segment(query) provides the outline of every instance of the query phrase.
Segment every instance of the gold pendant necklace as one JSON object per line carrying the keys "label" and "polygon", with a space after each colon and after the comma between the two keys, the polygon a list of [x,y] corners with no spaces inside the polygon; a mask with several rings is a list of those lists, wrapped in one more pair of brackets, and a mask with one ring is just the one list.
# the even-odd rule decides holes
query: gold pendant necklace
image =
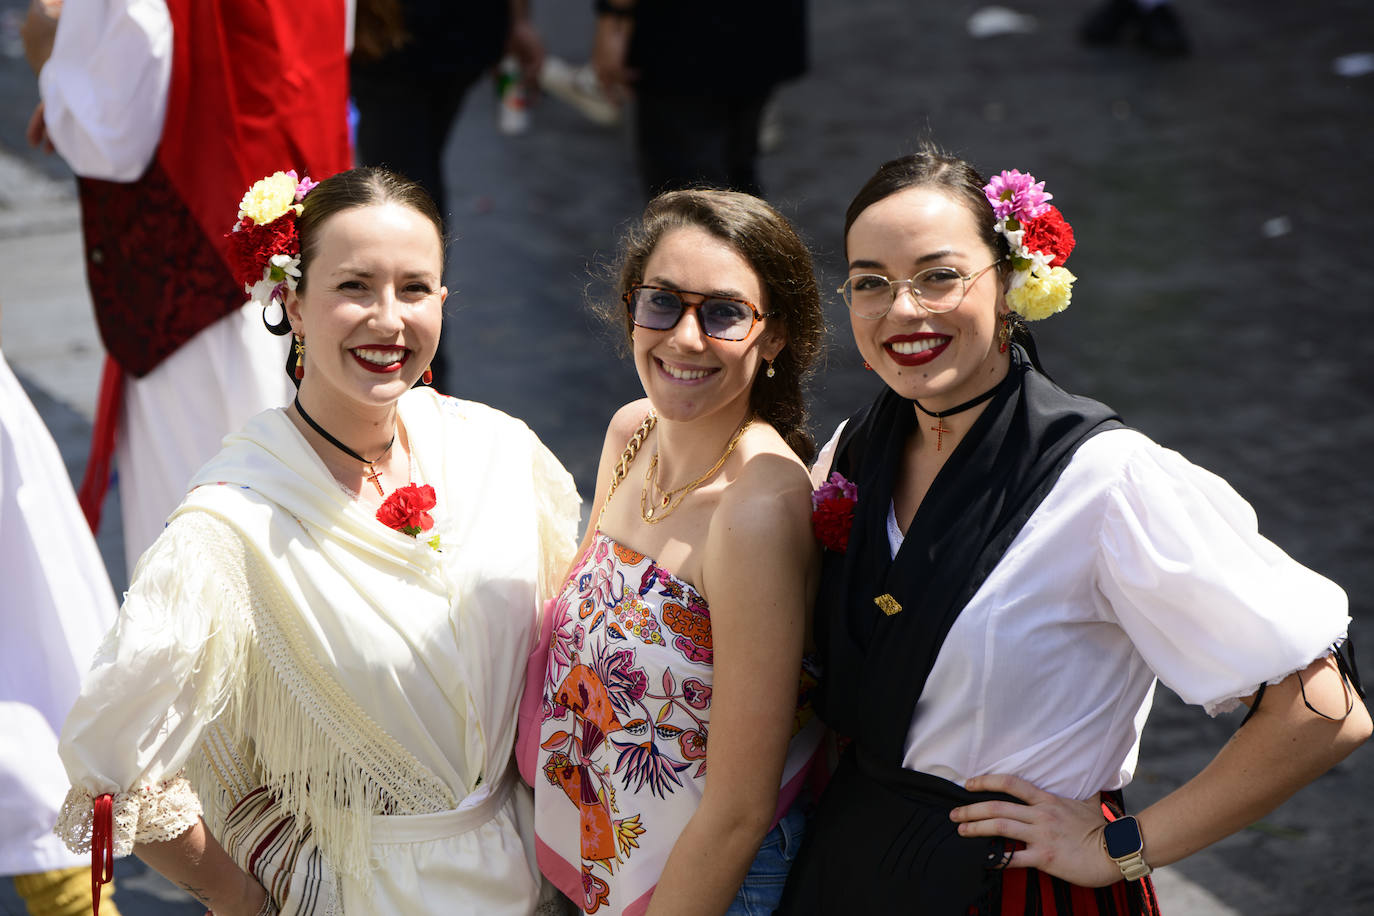
{"label": "gold pendant necklace", "polygon": [[[684,486],[665,491],[658,487],[658,469],[659,453],[657,448],[647,468],[641,492],[641,517],[646,523],[656,524],[676,510],[690,493],[713,477],[723,466],[754,419],[751,415],[745,419],[735,431],[716,462],[703,474]],[[649,495],[651,487],[655,495],[652,506]]]}

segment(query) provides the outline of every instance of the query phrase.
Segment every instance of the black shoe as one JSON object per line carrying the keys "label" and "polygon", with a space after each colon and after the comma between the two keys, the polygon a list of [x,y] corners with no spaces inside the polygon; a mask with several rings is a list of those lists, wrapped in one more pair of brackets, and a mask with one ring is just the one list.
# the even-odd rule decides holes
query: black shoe
{"label": "black shoe", "polygon": [[1086,45],[1106,45],[1115,44],[1121,37],[1125,29],[1135,23],[1141,18],[1142,12],[1133,0],[1106,0],[1106,2],[1086,18],[1079,27],[1079,38]]}
{"label": "black shoe", "polygon": [[1170,3],[1163,3],[1143,12],[1141,16],[1138,40],[1143,47],[1157,56],[1174,58],[1187,56],[1191,51],[1190,43]]}

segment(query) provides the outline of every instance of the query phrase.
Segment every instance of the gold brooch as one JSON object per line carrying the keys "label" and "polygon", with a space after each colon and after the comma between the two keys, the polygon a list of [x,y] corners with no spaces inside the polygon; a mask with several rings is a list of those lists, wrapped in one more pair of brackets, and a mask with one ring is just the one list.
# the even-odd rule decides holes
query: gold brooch
{"label": "gold brooch", "polygon": [[874,598],[874,602],[883,613],[888,616],[892,616],[902,611],[902,607],[900,603],[893,598],[890,594],[885,593]]}

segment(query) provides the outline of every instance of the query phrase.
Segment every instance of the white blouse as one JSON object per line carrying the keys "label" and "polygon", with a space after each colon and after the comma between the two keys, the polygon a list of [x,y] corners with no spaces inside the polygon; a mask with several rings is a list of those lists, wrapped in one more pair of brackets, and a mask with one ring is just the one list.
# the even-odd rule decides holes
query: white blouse
{"label": "white blouse", "polygon": [[[914,711],[902,765],[958,782],[986,773],[1013,773],[1054,794],[1082,799],[1130,783],[1157,677],[1187,702],[1202,705],[1213,715],[1236,707],[1240,699],[1305,667],[1345,636],[1349,620],[1346,594],[1333,582],[1302,566],[1258,533],[1254,511],[1225,481],[1130,428],[1103,432],[1087,440],[952,626]],[[889,535],[894,556],[902,536],[890,518]],[[829,453],[817,466],[829,467]]]}

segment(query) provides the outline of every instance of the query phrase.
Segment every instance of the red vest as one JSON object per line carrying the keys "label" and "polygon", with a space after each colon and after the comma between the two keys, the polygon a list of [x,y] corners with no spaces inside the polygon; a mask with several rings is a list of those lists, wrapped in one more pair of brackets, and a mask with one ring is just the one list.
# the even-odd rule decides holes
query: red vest
{"label": "red vest", "polygon": [[166,0],[173,26],[172,70],[165,124],[154,160],[142,177],[128,184],[81,178],[79,182],[88,277],[101,337],[111,357],[130,375],[143,376],[193,335],[247,301],[230,276],[225,235],[233,226],[241,197],[255,180],[288,168],[318,180],[352,166],[347,131],[347,69],[344,0]]}

